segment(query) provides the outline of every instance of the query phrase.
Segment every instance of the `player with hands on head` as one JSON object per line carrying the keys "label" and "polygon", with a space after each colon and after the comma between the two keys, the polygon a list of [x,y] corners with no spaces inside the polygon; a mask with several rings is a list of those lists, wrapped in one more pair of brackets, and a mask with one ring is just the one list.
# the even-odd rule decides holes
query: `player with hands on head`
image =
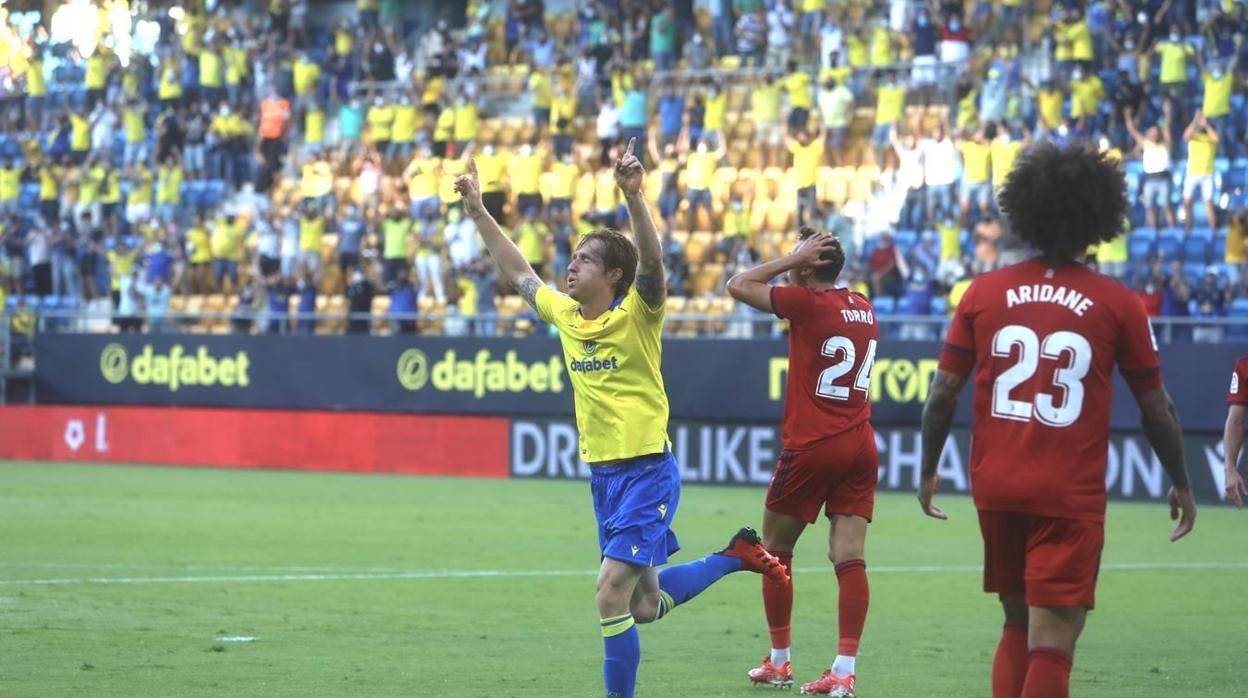
{"label": "player with hands on head", "polygon": [[[871,519],[878,476],[878,454],[870,417],[870,377],[879,336],[874,310],[866,297],[836,286],[846,258],[838,237],[803,226],[797,247],[789,254],[741,272],[729,280],[728,291],[738,301],[790,321],[789,360],[782,432],[783,449],[766,497],[763,524],[763,543],[790,571],[794,547],[807,525],[815,522],[822,511],[829,520],[829,556],[838,579],[838,656],[817,680],[802,685],[802,694],[848,697],[855,696],[855,663],[869,605],[869,590],[864,553],[867,526]],[[792,586],[763,579],[763,598],[773,648],[761,666],[747,673],[753,684],[783,686],[792,684],[791,640]],[[788,286],[770,286],[770,280],[787,274]]]}
{"label": "player with hands on head", "polygon": [[1140,298],[1119,282],[1084,265],[1088,246],[1109,241],[1121,233],[1127,209],[1125,179],[1116,161],[1090,148],[1040,143],[1021,156],[999,194],[999,204],[1015,234],[1036,252],[1035,257],[976,278],[958,304],[922,418],[922,461],[919,503],[925,515],[948,518],[931,500],[939,484],[938,469],[963,385],[974,376],[971,454],[971,490],[984,542],[984,591],[998,594],[1006,621],[992,667],[993,698],[1063,698],[1068,695],[1074,649],[1093,599],[1103,545],[1113,368],[1117,365],[1140,408],[1142,428],[1173,485],[1170,492],[1171,518],[1179,520],[1169,537],[1175,541],[1192,531],[1196,515],[1184,455],[1181,427],[1176,409],[1161,380],[1160,362],[1149,318]]}
{"label": "player with hands on head", "polygon": [[600,229],[583,236],[569,262],[566,295],[544,285],[483,206],[474,162],[454,184],[501,273],[543,320],[558,330],[573,393],[581,459],[590,464],[592,493],[601,557],[596,596],[604,647],[603,676],[607,698],[633,698],[641,648],[636,624],[658,620],[726,575],[744,570],[762,573],[781,585],[789,582],[785,568],[764,549],[756,532],[746,527],[738,531],[725,549],[691,562],[658,569],[681,547],[671,527],[680,501],[680,475],[667,434],[669,407],[660,370],[665,302],[665,284],[660,241],[641,188],[645,172],[634,152],[635,138],[615,162],[615,182],[624,194],[636,243],[618,230]]}

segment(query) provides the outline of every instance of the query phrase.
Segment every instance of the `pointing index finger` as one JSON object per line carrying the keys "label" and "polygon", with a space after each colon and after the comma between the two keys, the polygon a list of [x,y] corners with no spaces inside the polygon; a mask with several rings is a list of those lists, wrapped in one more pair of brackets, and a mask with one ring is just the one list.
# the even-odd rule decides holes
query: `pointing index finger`
{"label": "pointing index finger", "polygon": [[632,156],[634,153],[634,149],[636,141],[636,137],[631,137],[626,149],[625,156]]}

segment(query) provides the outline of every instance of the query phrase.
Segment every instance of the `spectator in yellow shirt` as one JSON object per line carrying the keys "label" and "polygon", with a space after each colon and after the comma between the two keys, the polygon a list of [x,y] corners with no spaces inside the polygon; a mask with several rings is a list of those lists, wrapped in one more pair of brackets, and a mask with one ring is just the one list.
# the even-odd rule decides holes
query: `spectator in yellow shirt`
{"label": "spectator in yellow shirt", "polygon": [[453,139],[456,145],[457,152],[462,151],[476,139],[478,130],[478,110],[475,100],[469,99],[467,95],[462,94],[457,98],[453,113]]}
{"label": "spectator in yellow shirt", "polygon": [[[436,117],[432,138],[432,151],[435,157],[443,158],[448,156],[448,146],[453,141],[455,121],[455,109],[443,100]],[[457,152],[451,152],[451,156],[457,155]]]}
{"label": "spectator in yellow shirt", "polygon": [[557,87],[552,98],[549,124],[553,150],[555,158],[562,158],[565,153],[571,153],[573,141],[572,129],[577,107],[576,96],[561,87]]}
{"label": "spectator in yellow shirt", "polygon": [[393,127],[395,116],[394,108],[388,104],[383,96],[377,94],[372,100],[372,105],[368,110],[366,116],[369,140],[374,149],[384,156],[389,152],[389,147],[392,139]]}
{"label": "spectator in yellow shirt", "polygon": [[508,166],[508,176],[511,190],[516,196],[517,207],[523,215],[531,209],[541,212],[543,204],[540,183],[540,177],[543,167],[543,156],[535,151],[532,145],[525,143],[517,154],[513,155]]}
{"label": "spectator in yellow shirt", "polygon": [[703,206],[707,211],[708,217],[713,219],[715,214],[713,201],[710,188],[714,173],[726,152],[722,138],[716,145],[715,150],[711,150],[704,138],[697,143],[695,151],[687,155],[685,173],[686,198],[688,203],[686,229],[690,231],[696,230],[697,210]]}
{"label": "spectator in yellow shirt", "polygon": [[813,105],[812,84],[812,78],[810,74],[800,69],[796,61],[790,60],[788,64],[788,75],[784,78],[783,85],[790,107],[788,126],[791,131],[805,128]]}
{"label": "spectator in yellow shirt", "polygon": [[548,209],[552,214],[559,211],[570,212],[577,182],[580,176],[580,170],[574,160],[572,153],[569,151],[550,164],[546,172],[541,175],[541,191],[548,202]]}
{"label": "spectator in yellow shirt", "polygon": [[538,68],[535,64],[531,64],[527,87],[532,105],[532,113],[536,128],[539,134],[543,133],[550,121],[553,99],[553,94],[551,80],[548,74]]}
{"label": "spectator in yellow shirt", "polygon": [[1059,72],[1063,75],[1070,75],[1077,63],[1090,64],[1095,58],[1091,31],[1081,10],[1072,6],[1066,12],[1063,20],[1059,22],[1055,29],[1056,44],[1054,57],[1057,62]]}
{"label": "spectator in yellow shirt", "polygon": [[418,218],[426,206],[435,210],[440,210],[439,172],[439,159],[433,158],[429,148],[422,146],[416,153],[403,173],[403,177],[410,202],[411,218]]}
{"label": "spectator in yellow shirt", "polygon": [[904,116],[906,91],[896,71],[888,71],[886,81],[878,85],[875,123],[872,137],[877,156],[877,163],[882,163],[885,150],[890,144],[892,131]]}
{"label": "spectator in yellow shirt", "polygon": [[1099,130],[1102,124],[1101,113],[1101,105],[1105,102],[1106,92],[1103,83],[1095,73],[1077,67],[1072,74],[1072,81],[1070,85],[1071,95],[1071,115],[1079,124],[1081,131],[1090,132]]}
{"label": "spectator in yellow shirt", "polygon": [[1184,140],[1188,143],[1187,166],[1184,180],[1182,202],[1185,214],[1185,228],[1189,233],[1193,226],[1193,206],[1195,193],[1199,190],[1206,209],[1208,225],[1216,225],[1216,216],[1214,206],[1214,194],[1215,160],[1220,139],[1219,133],[1210,124],[1199,109],[1184,133]]}
{"label": "spectator in yellow shirt", "polygon": [[972,204],[977,206],[981,215],[985,217],[989,215],[993,201],[991,175],[991,151],[986,133],[982,130],[975,132],[958,144],[963,159],[963,190],[961,206],[962,210],[962,225],[966,226]]}
{"label": "spectator in yellow shirt", "polygon": [[821,131],[822,127],[818,126],[813,134],[804,129],[798,131],[796,137],[788,139],[787,146],[793,157],[792,173],[797,187],[797,221],[799,227],[817,218],[817,171],[823,160],[824,144]]}
{"label": "spectator in yellow shirt", "polygon": [[107,48],[101,45],[86,59],[85,71],[86,109],[89,113],[104,98],[110,70],[112,66],[111,56],[107,55]]}
{"label": "spectator in yellow shirt", "polygon": [[784,142],[784,130],[781,118],[781,85],[774,74],[768,73],[761,84],[754,85],[751,92],[750,111],[755,123],[755,145],[763,147],[762,166],[765,168],[780,163],[780,149]]}
{"label": "spectator in yellow shirt", "polygon": [[[1204,117],[1216,132],[1227,133],[1230,122],[1230,97],[1234,91],[1235,77],[1240,55],[1238,49],[1243,43],[1243,36],[1238,34],[1233,38],[1237,50],[1226,65],[1220,58],[1206,65],[1200,52],[1196,52],[1195,56],[1203,84],[1202,111]],[[1224,156],[1232,160],[1236,157],[1237,138],[1227,138]]]}
{"label": "spectator in yellow shirt", "polygon": [[417,108],[413,103],[410,95],[402,92],[397,103],[393,108],[394,112],[391,145],[386,155],[389,160],[408,160],[412,155],[416,133],[419,124],[420,118]]}

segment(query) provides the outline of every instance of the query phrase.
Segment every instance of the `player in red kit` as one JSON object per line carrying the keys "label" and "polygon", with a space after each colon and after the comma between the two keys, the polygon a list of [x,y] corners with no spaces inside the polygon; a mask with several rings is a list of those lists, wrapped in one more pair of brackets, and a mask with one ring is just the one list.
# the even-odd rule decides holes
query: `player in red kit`
{"label": "player in red kit", "polygon": [[[867,613],[869,592],[864,556],[866,529],[872,516],[878,473],[878,454],[870,417],[869,382],[879,336],[873,308],[864,296],[835,286],[846,257],[837,237],[803,227],[798,245],[792,253],[735,275],[727,286],[734,299],[789,320],[789,365],[782,433],[783,449],[767,495],[763,524],[764,545],[792,572],[792,551],[807,524],[816,522],[821,509],[830,521],[829,558],[833,561],[839,584],[839,638],[837,658],[818,680],[802,685],[802,694],[854,697],[855,660]],[[763,583],[764,606],[772,640],[772,653],[748,676],[754,684],[791,685],[790,635],[793,594],[791,584]],[[790,285],[772,287],[767,282],[784,273]]]}
{"label": "player in red kit", "polygon": [[958,394],[969,377],[974,376],[971,460],[971,487],[984,541],[984,591],[999,594],[1006,621],[992,667],[993,698],[1063,698],[1068,695],[1074,648],[1093,600],[1102,547],[1107,494],[1105,486],[1113,369],[1117,365],[1140,407],[1142,428],[1172,482],[1170,517],[1180,519],[1170,538],[1175,541],[1192,531],[1196,512],[1189,485],[1177,412],[1162,383],[1156,343],[1142,301],[1120,282],[1097,273],[1081,263],[1089,246],[1115,238],[1122,230],[1126,207],[1124,178],[1114,161],[1090,149],[1040,144],[1021,157],[999,194],[999,203],[1014,233],[1038,254],[1034,258],[976,278],[958,306],[922,418],[923,449],[920,503],[927,516],[947,518],[931,501],[939,480],[937,468],[952,422]]}
{"label": "player in red kit", "polygon": [[1238,360],[1235,365],[1227,397],[1228,413],[1224,429],[1224,440],[1225,492],[1227,500],[1239,507],[1243,507],[1243,498],[1248,495],[1248,487],[1238,470],[1238,463],[1244,440],[1244,429],[1245,415],[1248,410],[1248,354]]}

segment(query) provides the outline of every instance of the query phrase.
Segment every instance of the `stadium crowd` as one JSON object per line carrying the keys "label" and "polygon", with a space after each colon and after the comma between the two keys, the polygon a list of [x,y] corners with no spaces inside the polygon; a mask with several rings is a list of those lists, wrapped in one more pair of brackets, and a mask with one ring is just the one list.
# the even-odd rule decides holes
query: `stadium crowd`
{"label": "stadium crowd", "polygon": [[[547,282],[559,285],[579,234],[626,221],[609,164],[626,140],[637,137],[648,174],[647,191],[661,218],[671,312],[749,317],[722,292],[727,279],[744,266],[793,247],[798,225],[809,223],[839,235],[850,259],[843,278],[870,295],[880,314],[945,316],[976,274],[1021,259],[1027,252],[1000,223],[994,197],[1020,151],[1033,141],[1085,142],[1122,160],[1133,206],[1131,224],[1117,240],[1090,251],[1090,262],[1136,289],[1156,317],[1248,315],[1248,275],[1244,274],[1248,157],[1240,63],[1248,20],[1243,3],[1218,0],[975,0],[933,1],[730,0],[474,1],[423,24],[404,20],[402,3],[356,0],[353,12],[313,13],[310,0],[187,3],[101,24],[89,45],[51,41],[47,24],[7,20],[0,34],[0,293],[9,312],[89,308],[110,312],[121,330],[161,331],[178,312],[210,313],[201,331],[526,333],[536,329],[521,300],[499,284],[452,184],[475,157],[486,204]],[[130,51],[139,26],[160,27],[150,51]],[[726,324],[671,321],[679,334],[722,330]]]}

